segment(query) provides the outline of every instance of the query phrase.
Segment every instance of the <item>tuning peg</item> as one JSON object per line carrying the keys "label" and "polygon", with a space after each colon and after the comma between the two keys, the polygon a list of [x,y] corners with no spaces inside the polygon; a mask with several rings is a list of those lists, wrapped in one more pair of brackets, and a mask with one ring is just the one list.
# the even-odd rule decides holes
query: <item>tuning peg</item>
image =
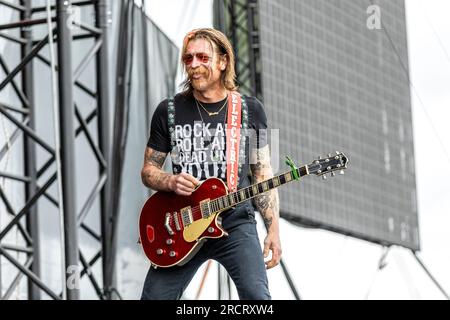
{"label": "tuning peg", "polygon": [[335,172],[331,172],[331,176],[334,177],[336,175]]}
{"label": "tuning peg", "polygon": [[338,156],[340,153],[339,151],[335,151],[335,152]]}
{"label": "tuning peg", "polygon": [[340,173],[342,175],[344,175],[345,171],[344,173],[344,170],[341,170]]}
{"label": "tuning peg", "polygon": [[332,156],[330,152],[328,155],[328,157],[331,157]]}
{"label": "tuning peg", "polygon": [[327,178],[328,177],[324,174],[322,177],[323,180],[326,180]]}

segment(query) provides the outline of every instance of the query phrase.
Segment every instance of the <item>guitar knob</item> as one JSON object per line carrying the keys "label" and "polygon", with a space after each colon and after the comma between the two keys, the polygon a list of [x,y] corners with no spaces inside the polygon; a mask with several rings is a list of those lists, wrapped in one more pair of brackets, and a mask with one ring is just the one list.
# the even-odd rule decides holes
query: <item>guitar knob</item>
{"label": "guitar knob", "polygon": [[326,174],[325,176],[324,174],[322,177],[323,180],[326,180],[327,178]]}
{"label": "guitar knob", "polygon": [[213,227],[209,227],[208,230],[209,233],[214,233],[215,229]]}
{"label": "guitar knob", "polygon": [[345,171],[344,173],[344,170],[341,170],[340,173],[342,175],[344,175]]}
{"label": "guitar knob", "polygon": [[163,249],[157,249],[156,251],[157,255],[162,255],[163,253]]}
{"label": "guitar knob", "polygon": [[173,240],[169,238],[169,239],[166,240],[166,244],[169,245],[173,244]]}
{"label": "guitar knob", "polygon": [[176,256],[176,252],[174,251],[170,251],[169,254],[170,257],[175,257]]}

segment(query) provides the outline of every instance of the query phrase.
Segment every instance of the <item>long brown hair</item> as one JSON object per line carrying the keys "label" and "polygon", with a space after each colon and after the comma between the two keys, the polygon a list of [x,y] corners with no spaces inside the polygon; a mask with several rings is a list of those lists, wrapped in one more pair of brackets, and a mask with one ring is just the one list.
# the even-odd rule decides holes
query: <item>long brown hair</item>
{"label": "long brown hair", "polygon": [[[223,33],[218,30],[210,28],[202,28],[198,29],[195,29],[191,31],[185,36],[181,53],[181,58],[185,54],[189,41],[197,39],[204,39],[210,42],[213,49],[216,47],[221,55],[225,55],[227,62],[226,68],[221,75],[221,83],[226,89],[232,91],[237,90],[236,82],[235,61],[234,52],[231,44],[227,37]],[[181,59],[181,64],[185,74],[186,74],[186,78],[182,83],[184,95],[191,95],[194,89],[193,88],[190,80],[187,76],[186,67]]]}

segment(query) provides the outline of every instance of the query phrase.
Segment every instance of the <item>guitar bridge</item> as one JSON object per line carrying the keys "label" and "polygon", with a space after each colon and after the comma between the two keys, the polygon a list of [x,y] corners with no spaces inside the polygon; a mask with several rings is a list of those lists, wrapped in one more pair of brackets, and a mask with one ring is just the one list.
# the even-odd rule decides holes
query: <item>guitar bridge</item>
{"label": "guitar bridge", "polygon": [[191,207],[186,207],[182,209],[181,208],[180,212],[182,220],[183,226],[184,227],[188,226],[193,223],[193,218],[192,214]]}
{"label": "guitar bridge", "polygon": [[175,212],[173,213],[173,217],[175,224],[176,230],[179,231],[181,230],[181,228],[177,212]]}

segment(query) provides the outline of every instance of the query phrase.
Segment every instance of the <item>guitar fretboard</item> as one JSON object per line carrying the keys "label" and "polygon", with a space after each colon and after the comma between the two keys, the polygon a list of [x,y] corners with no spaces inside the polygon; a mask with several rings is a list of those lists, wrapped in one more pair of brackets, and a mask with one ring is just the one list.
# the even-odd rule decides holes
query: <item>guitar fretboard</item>
{"label": "guitar fretboard", "polygon": [[[294,180],[295,180],[293,172],[290,171],[252,185],[241,189],[210,201],[210,207],[212,212],[216,212],[228,209],[242,202],[257,196]],[[308,169],[307,166],[305,166],[295,169],[300,177],[304,176],[308,174]]]}

